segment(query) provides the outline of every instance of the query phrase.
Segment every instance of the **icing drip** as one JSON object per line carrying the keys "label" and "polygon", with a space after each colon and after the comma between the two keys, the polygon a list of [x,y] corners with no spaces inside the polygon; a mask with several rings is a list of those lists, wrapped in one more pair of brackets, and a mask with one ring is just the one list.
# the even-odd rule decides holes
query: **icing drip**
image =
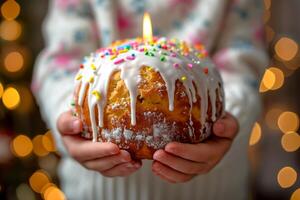
{"label": "icing drip", "polygon": [[189,122],[189,136],[193,137],[191,114],[193,103],[197,102],[196,94],[200,95],[201,117],[200,121],[203,129],[206,120],[208,107],[208,93],[211,101],[212,113],[212,121],[216,121],[216,107],[217,95],[222,102],[223,98],[223,91],[218,89],[221,82],[221,78],[211,61],[207,58],[205,49],[203,47],[203,52],[187,46],[184,42],[175,39],[169,40],[165,38],[157,38],[153,44],[148,44],[138,39],[125,41],[118,46],[116,45],[109,48],[101,49],[84,60],[83,65],[79,71],[75,81],[81,83],[79,94],[78,103],[82,107],[87,87],[88,89],[88,102],[93,134],[93,141],[97,140],[98,131],[95,114],[95,108],[98,110],[99,127],[103,127],[103,114],[107,99],[107,94],[110,78],[114,72],[120,71],[120,77],[124,82],[130,94],[131,123],[134,127],[136,123],[136,109],[137,89],[140,79],[140,69],[145,66],[159,72],[165,83],[167,91],[170,111],[174,111],[174,99],[176,84],[178,80],[182,82],[190,105],[189,113],[190,117]]}

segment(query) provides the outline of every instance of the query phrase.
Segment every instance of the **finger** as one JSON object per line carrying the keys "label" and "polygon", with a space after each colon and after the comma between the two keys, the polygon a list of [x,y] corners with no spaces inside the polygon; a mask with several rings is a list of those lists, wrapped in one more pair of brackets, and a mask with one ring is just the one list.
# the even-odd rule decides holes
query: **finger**
{"label": "finger", "polygon": [[233,139],[236,135],[238,132],[239,126],[238,128],[238,123],[235,117],[228,113],[226,113],[225,117],[218,120],[214,123],[213,130],[214,134],[220,137],[228,138],[229,139]]}
{"label": "finger", "polygon": [[64,137],[63,135],[63,141],[70,155],[78,161],[81,162],[94,159],[101,158],[106,156],[110,156],[114,155],[119,154],[120,151],[117,145],[109,142],[93,142],[89,140],[84,139],[78,136],[65,135]]}
{"label": "finger", "polygon": [[194,175],[185,174],[177,171],[157,161],[154,161],[152,165],[152,171],[162,177],[165,177],[165,179],[170,181],[174,183],[184,182],[188,181],[194,177]]}
{"label": "finger", "polygon": [[82,122],[77,117],[73,116],[72,115],[71,111],[67,111],[67,112],[62,113],[59,117],[57,121],[57,127],[60,133],[63,134],[77,134],[81,132],[82,128]]}
{"label": "finger", "polygon": [[153,159],[158,161],[163,164],[171,168],[183,173],[192,175],[200,173],[204,168],[205,170],[205,163],[200,163],[184,159],[170,154],[163,150],[159,150],[155,152],[153,156]]}
{"label": "finger", "polygon": [[123,150],[121,150],[119,154],[111,156],[108,156],[101,158],[84,162],[83,164],[86,168],[101,172],[112,168],[122,163],[127,163],[131,161],[131,157],[129,153],[127,151]]}
{"label": "finger", "polygon": [[132,161],[129,163],[124,163],[116,166],[108,170],[101,172],[100,173],[105,176],[109,177],[122,176],[127,176],[133,173],[138,170],[141,166],[141,162],[137,161]]}
{"label": "finger", "polygon": [[223,157],[223,155],[227,152],[230,147],[231,143],[231,140],[224,138],[220,138],[215,136],[206,141],[202,143],[196,144],[181,143],[177,142],[172,142],[166,145],[165,150],[167,152],[174,155],[191,161],[198,162],[206,163],[218,160]]}

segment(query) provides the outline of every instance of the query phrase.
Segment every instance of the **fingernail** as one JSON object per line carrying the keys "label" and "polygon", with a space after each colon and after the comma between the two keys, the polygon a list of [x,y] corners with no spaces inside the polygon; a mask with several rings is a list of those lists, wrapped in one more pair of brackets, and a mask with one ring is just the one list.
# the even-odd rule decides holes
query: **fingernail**
{"label": "fingernail", "polygon": [[81,124],[80,120],[76,119],[77,120],[73,121],[72,127],[73,125],[73,131],[76,132],[76,133],[81,131]]}

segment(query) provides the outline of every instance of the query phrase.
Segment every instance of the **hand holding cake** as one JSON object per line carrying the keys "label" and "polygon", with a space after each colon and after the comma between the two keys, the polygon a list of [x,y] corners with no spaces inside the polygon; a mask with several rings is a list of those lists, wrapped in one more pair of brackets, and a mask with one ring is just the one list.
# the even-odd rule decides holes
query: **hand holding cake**
{"label": "hand holding cake", "polygon": [[[228,114],[213,128],[213,123],[224,115],[224,97],[221,77],[209,58],[203,45],[192,46],[181,40],[161,37],[152,37],[151,27],[144,24],[144,38],[140,38],[118,41],[106,48],[102,48],[85,58],[76,77],[76,88],[74,93],[73,114],[81,120],[76,122],[78,127],[73,130],[75,134],[82,132],[81,136],[94,142],[88,141],[82,138],[70,136],[63,128],[68,126],[64,121],[75,117],[71,117],[70,112],[64,114],[58,122],[58,127],[64,136],[64,141],[71,155],[86,167],[98,171],[107,176],[126,176],[140,167],[139,162],[130,160],[149,159],[154,159],[153,171],[163,178],[171,182],[181,182],[186,181],[198,174],[207,172],[216,165],[229,148],[237,130],[236,121]],[[205,143],[197,144],[210,136],[212,137]],[[146,22],[151,21],[146,17]],[[219,127],[222,123],[223,130]]]}

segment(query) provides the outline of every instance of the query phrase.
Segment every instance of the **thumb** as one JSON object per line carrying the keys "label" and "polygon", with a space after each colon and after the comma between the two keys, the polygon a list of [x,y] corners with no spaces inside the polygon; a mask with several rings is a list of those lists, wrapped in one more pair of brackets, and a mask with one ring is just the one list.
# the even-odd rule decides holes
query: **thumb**
{"label": "thumb", "polygon": [[63,134],[77,134],[81,132],[82,128],[82,123],[80,119],[72,115],[71,111],[67,111],[67,112],[62,113],[59,117],[57,121],[57,127],[60,133]]}
{"label": "thumb", "polygon": [[238,132],[239,128],[238,123],[235,117],[228,113],[226,113],[225,117],[222,118],[216,121],[213,126],[213,131],[216,136],[225,138],[232,139],[235,137]]}

